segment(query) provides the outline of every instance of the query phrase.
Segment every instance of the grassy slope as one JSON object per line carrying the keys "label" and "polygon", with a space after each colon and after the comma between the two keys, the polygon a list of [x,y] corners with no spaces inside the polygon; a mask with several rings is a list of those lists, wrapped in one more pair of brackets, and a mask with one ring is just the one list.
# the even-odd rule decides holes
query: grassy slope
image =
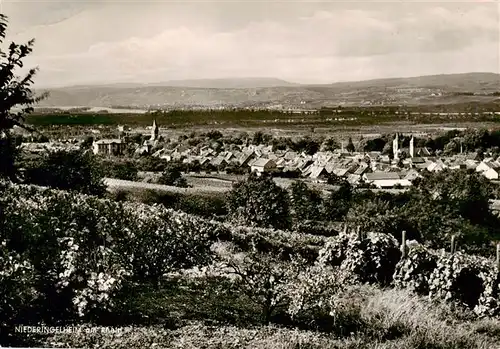
{"label": "grassy slope", "polygon": [[[123,327],[118,332],[105,334],[56,335],[43,339],[44,344],[50,343],[54,347],[80,346],[94,343],[92,347],[109,348],[138,348],[155,344],[157,348],[270,348],[367,348],[374,349],[459,348],[468,349],[472,348],[491,349],[500,348],[500,322],[496,320],[468,320],[465,315],[453,311],[446,305],[432,305],[425,299],[413,295],[403,290],[382,290],[366,286],[362,286],[345,293],[339,300],[338,323],[330,334],[312,331],[282,328],[274,326],[236,326],[228,324],[208,325],[198,321],[189,322],[176,329],[166,329],[159,326],[139,326],[134,329]],[[223,305],[227,308],[235,305],[232,300],[222,300],[214,293],[204,293],[199,290],[199,297],[194,294],[190,295],[191,304],[181,297],[182,306],[203,308],[207,309],[211,305]],[[153,303],[156,307],[163,307],[164,314],[179,313],[179,304],[175,308],[175,298],[165,293]]]}

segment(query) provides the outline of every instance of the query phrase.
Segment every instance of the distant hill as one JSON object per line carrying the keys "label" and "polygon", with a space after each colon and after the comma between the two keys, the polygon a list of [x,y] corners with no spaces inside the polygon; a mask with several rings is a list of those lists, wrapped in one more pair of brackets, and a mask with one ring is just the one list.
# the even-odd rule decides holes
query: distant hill
{"label": "distant hill", "polygon": [[468,73],[464,74],[438,75],[404,78],[397,78],[315,85],[302,85],[272,78],[253,78],[178,80],[151,84],[117,84],[94,86],[78,86],[49,89],[50,97],[39,104],[40,107],[61,107],[74,106],[107,107],[123,106],[134,107],[149,107],[199,105],[209,106],[220,105],[249,106],[282,105],[286,107],[299,106],[310,108],[332,105],[421,105],[425,104],[480,103],[499,102],[500,75],[491,73]]}
{"label": "distant hill", "polygon": [[65,89],[98,88],[132,88],[155,87],[161,86],[164,87],[177,87],[200,88],[213,88],[222,89],[245,88],[260,88],[269,87],[292,86],[300,86],[298,84],[275,78],[246,77],[242,78],[231,78],[209,79],[198,79],[176,80],[171,80],[163,82],[145,83],[118,83],[110,84],[88,85],[81,85],[62,87]]}
{"label": "distant hill", "polygon": [[399,78],[378,79],[352,82],[346,82],[334,83],[326,86],[341,88],[353,87],[355,88],[382,87],[391,88],[402,87],[411,88],[429,88],[433,89],[440,88],[451,90],[460,91],[480,92],[482,90],[496,90],[500,85],[500,74],[490,73],[465,73],[461,74],[452,74],[432,75],[415,77]]}
{"label": "distant hill", "polygon": [[161,83],[149,84],[155,86],[187,87],[194,88],[216,88],[220,89],[243,88],[262,88],[271,87],[294,86],[300,85],[279,79],[273,78],[262,78],[256,77],[254,78],[237,78],[215,79],[203,79],[181,80],[173,80]]}

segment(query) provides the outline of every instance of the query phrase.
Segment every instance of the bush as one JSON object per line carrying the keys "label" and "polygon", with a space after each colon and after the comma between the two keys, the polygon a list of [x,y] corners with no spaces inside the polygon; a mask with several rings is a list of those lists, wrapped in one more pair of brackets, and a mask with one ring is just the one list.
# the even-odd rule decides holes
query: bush
{"label": "bush", "polygon": [[115,178],[124,180],[137,181],[138,177],[138,170],[134,162],[130,161],[102,161],[101,163],[104,173],[105,177]]}
{"label": "bush", "polygon": [[265,176],[259,177],[255,174],[251,174],[246,181],[242,181],[235,184],[228,196],[228,207],[229,219],[243,225],[256,226],[266,228],[287,229],[291,227],[290,211],[289,204],[289,197],[287,191],[278,186],[270,177]]}
{"label": "bush", "polygon": [[15,164],[16,160],[19,156],[19,147],[15,144],[15,140],[10,133],[6,132],[4,136],[0,134],[0,178],[6,178],[12,180],[16,180],[16,175],[17,169]]}
{"label": "bush", "polygon": [[104,173],[102,168],[94,156],[91,152],[78,150],[74,151],[63,151],[58,151],[52,152],[45,156],[37,163],[30,168],[26,169],[26,182],[42,186],[65,190],[77,191],[84,194],[96,195],[100,196],[104,195],[106,188],[104,184]]}
{"label": "bush", "polygon": [[280,257],[273,254],[259,252],[255,247],[247,252],[242,252],[234,249],[234,245],[228,244],[216,252],[221,265],[221,271],[233,280],[234,286],[238,292],[247,296],[248,300],[261,310],[261,317],[264,325],[269,324],[275,311],[282,307],[286,306],[288,285],[297,278],[304,263],[300,260],[293,259],[285,264]]}
{"label": "bush", "polygon": [[180,187],[187,188],[187,181],[183,176],[181,172],[183,168],[182,165],[173,162],[169,162],[166,167],[158,181],[159,185],[160,184]]}
{"label": "bush", "polygon": [[429,277],[430,292],[429,294],[431,298],[436,298],[454,302],[472,309],[479,315],[484,315],[495,316],[500,314],[500,278],[498,272],[491,261],[485,258],[475,256],[467,255],[459,251],[453,254],[443,253],[437,261],[437,265]]}
{"label": "bush", "polygon": [[321,210],[319,209],[323,204],[323,202],[320,191],[309,189],[307,185],[302,181],[295,181],[291,186],[290,190],[291,206],[293,210],[294,221],[301,222],[305,220],[319,220],[321,215]]}
{"label": "bush", "polygon": [[404,288],[421,295],[427,295],[429,292],[429,278],[431,274],[437,266],[437,256],[433,253],[421,245],[416,243],[410,243],[407,257],[403,259],[397,264],[394,279],[394,285],[397,287]]}
{"label": "bush", "polygon": [[[125,281],[139,281],[158,282],[161,276],[170,271],[208,263],[211,255],[210,249],[212,225],[181,213],[155,206],[121,203],[70,193],[30,187],[9,187],[3,191],[1,202],[0,239],[3,243],[2,256],[21,256],[26,263],[27,271],[33,269],[35,284],[23,283],[16,278],[17,274],[8,272],[6,285],[10,285],[0,297],[15,302],[8,309],[14,309],[18,297],[5,298],[17,288],[21,299],[25,299],[24,292],[33,286],[38,297],[28,304],[29,314],[24,314],[25,325],[27,321],[43,321],[49,324],[80,317],[88,318],[104,313],[115,306],[114,299]],[[8,311],[0,319],[4,321],[17,316]]]}
{"label": "bush", "polygon": [[319,260],[328,265],[339,266],[339,270],[343,273],[343,277],[346,282],[361,282],[376,283],[382,286],[387,286],[391,283],[395,268],[400,258],[400,253],[397,242],[393,237],[385,234],[370,232],[366,234],[342,234],[334,238],[329,239],[327,243],[320,252]]}

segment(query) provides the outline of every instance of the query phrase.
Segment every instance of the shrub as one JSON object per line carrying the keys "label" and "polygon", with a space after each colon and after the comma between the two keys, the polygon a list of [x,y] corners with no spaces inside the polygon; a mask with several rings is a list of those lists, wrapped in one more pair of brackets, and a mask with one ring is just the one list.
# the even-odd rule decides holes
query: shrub
{"label": "shrub", "polygon": [[293,211],[294,220],[300,222],[306,220],[316,220],[320,219],[321,210],[319,208],[323,203],[321,195],[319,191],[309,189],[307,185],[302,181],[295,181],[291,186],[290,190],[291,192],[290,198],[291,204]]}
{"label": "shrub", "polygon": [[52,152],[42,158],[40,162],[33,167],[26,170],[26,181],[29,183],[59,189],[77,191],[84,194],[96,195],[103,196],[106,190],[104,183],[104,174],[102,168],[94,156],[91,152],[78,150],[74,151],[66,151],[62,150]]}
{"label": "shrub", "polygon": [[384,234],[370,232],[366,234],[351,234],[343,233],[336,237],[330,238],[320,252],[319,261],[328,265],[338,266],[346,281],[353,282],[362,282],[377,283],[383,286],[389,285],[392,281],[393,274],[400,257],[400,253],[397,242],[392,236]]}
{"label": "shrub", "polygon": [[115,178],[125,180],[136,181],[138,178],[138,170],[134,162],[130,161],[103,161],[101,162],[105,177]]}
{"label": "shrub", "polygon": [[335,322],[335,307],[333,295],[338,294],[343,287],[342,281],[339,277],[339,271],[322,263],[317,263],[314,265],[303,269],[291,283],[288,288],[288,296],[289,298],[288,311],[295,323],[302,327],[318,330],[326,330],[330,331],[334,328]]}
{"label": "shrub", "polygon": [[182,166],[179,164],[173,162],[169,162],[165,168],[161,176],[158,180],[158,183],[161,184],[180,187],[187,187],[187,183],[186,179],[182,176]]}
{"label": "shrub", "polygon": [[433,253],[418,243],[409,243],[408,246],[409,247],[407,257],[403,259],[397,264],[394,276],[394,284],[396,287],[405,288],[418,294],[423,295],[427,295],[429,292],[429,279],[431,274],[437,266],[437,256]]}
{"label": "shrub", "polygon": [[236,183],[231,191],[228,195],[228,207],[229,219],[234,221],[242,225],[281,229],[287,229],[291,227],[289,200],[287,191],[276,184],[272,178],[263,176],[261,177],[251,174],[246,181]]}
{"label": "shrub", "polygon": [[304,262],[297,259],[293,259],[285,264],[280,257],[273,254],[265,253],[260,252],[255,248],[248,252],[240,252],[234,248],[234,246],[229,245],[224,248],[220,248],[217,254],[221,264],[222,269],[228,276],[233,277],[235,287],[241,293],[245,294],[251,302],[261,309],[262,313],[262,321],[266,326],[270,322],[274,312],[281,307],[285,306],[287,302],[287,292],[288,284],[296,279]]}
{"label": "shrub", "polygon": [[[162,275],[174,269],[207,264],[211,256],[210,249],[211,225],[195,218],[160,207],[116,202],[72,193],[29,187],[12,186],[4,189],[1,201],[0,240],[5,241],[6,251],[14,255],[20,255],[33,266],[36,282],[34,286],[39,296],[29,306],[35,316],[32,320],[43,320],[51,323],[79,316],[92,316],[97,311],[101,313],[114,307],[114,298],[126,280],[157,282]],[[20,282],[19,288],[24,289]]]}
{"label": "shrub", "polygon": [[456,302],[472,309],[479,315],[486,315],[493,316],[500,313],[500,286],[498,272],[491,261],[482,257],[467,255],[459,251],[453,254],[443,253],[441,257],[437,260],[437,266],[431,274],[429,278],[430,290],[430,297]]}

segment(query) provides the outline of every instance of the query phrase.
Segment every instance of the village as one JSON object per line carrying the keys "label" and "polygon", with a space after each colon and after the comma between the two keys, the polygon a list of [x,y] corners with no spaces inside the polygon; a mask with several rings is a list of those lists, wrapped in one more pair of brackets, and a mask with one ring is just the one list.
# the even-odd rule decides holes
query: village
{"label": "village", "polygon": [[[421,176],[422,171],[437,172],[447,169],[467,169],[474,170],[494,182],[499,179],[500,163],[492,154],[461,151],[453,155],[436,154],[426,147],[416,147],[413,134],[407,147],[402,147],[401,135],[395,133],[390,154],[379,151],[359,152],[344,146],[331,151],[319,150],[311,154],[284,149],[273,149],[273,144],[225,144],[221,147],[206,145],[190,146],[182,143],[172,148],[172,144],[163,145],[159,127],[154,119],[150,132],[142,143],[133,146],[133,156],[144,158],[159,159],[163,162],[176,162],[184,164],[189,168],[196,169],[188,172],[215,176],[228,181],[228,190],[231,183],[241,178],[240,176],[254,171],[259,175],[266,173],[276,178],[278,182],[287,184],[292,179],[300,178],[308,183],[325,184],[333,178],[347,181],[353,187],[388,189],[401,189],[411,186],[413,181]],[[130,140],[127,136],[114,139],[102,139],[94,140],[91,148],[93,153],[101,157],[127,158],[126,150],[131,147]],[[59,143],[23,143],[23,147],[28,151],[39,152],[49,149],[76,149],[82,144],[73,140]],[[122,134],[131,128],[119,126],[119,130]]]}

